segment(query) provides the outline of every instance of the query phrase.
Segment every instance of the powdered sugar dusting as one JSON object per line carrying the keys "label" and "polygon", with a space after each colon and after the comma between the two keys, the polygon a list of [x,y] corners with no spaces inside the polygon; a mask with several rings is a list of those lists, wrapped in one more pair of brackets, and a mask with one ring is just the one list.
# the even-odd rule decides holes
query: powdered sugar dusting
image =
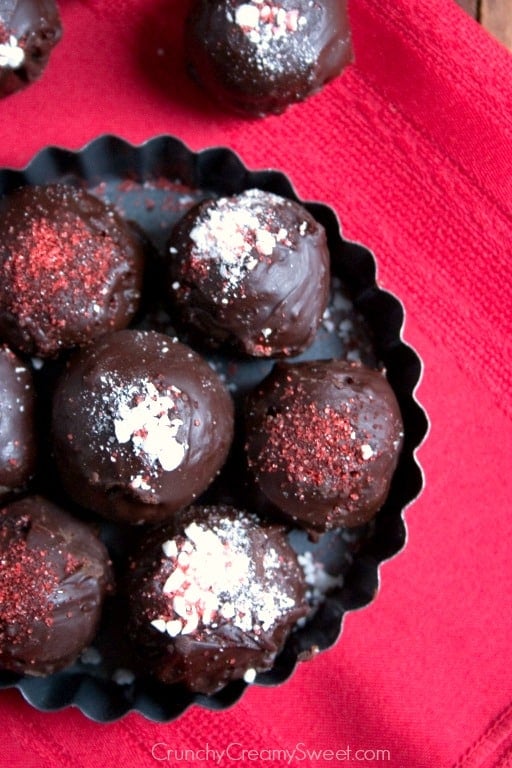
{"label": "powdered sugar dusting", "polygon": [[158,462],[164,471],[172,471],[182,463],[185,455],[185,445],[177,439],[179,427],[184,424],[180,418],[170,418],[169,414],[175,409],[175,401],[167,394],[160,394],[152,382],[145,380],[140,387],[134,403],[131,392],[125,398],[124,393],[119,396],[114,424],[116,438],[120,444],[131,442],[136,455],[144,454],[151,464]]}
{"label": "powdered sugar dusting", "polygon": [[315,608],[323,602],[327,594],[334,589],[343,587],[344,579],[342,575],[331,575],[325,569],[324,564],[316,559],[310,550],[298,555],[298,560],[304,572],[306,582],[308,586],[307,598],[311,605]]}
{"label": "powdered sugar dusting", "polygon": [[190,237],[194,245],[192,249],[192,267],[198,271],[214,266],[222,280],[222,293],[227,294],[238,287],[249,273],[255,269],[260,262],[271,256],[277,245],[289,243],[289,234],[286,229],[278,225],[269,213],[268,200],[269,194],[253,188],[233,198],[220,198],[207,209],[190,232]]}
{"label": "powdered sugar dusting", "polygon": [[10,35],[7,42],[0,43],[0,67],[3,67],[7,69],[16,69],[22,66],[25,60],[25,53],[22,47],[19,46],[19,43],[15,36]]}
{"label": "powdered sugar dusting", "polygon": [[197,629],[214,628],[226,621],[243,631],[257,634],[262,631],[268,631],[285,611],[294,607],[295,602],[277,586],[278,578],[272,579],[273,571],[276,575],[280,566],[279,553],[270,544],[265,556],[265,584],[255,577],[254,562],[247,533],[248,526],[254,523],[247,517],[241,516],[235,519],[223,518],[210,527],[203,523],[191,522],[185,530],[184,537],[177,540],[176,551],[170,541],[164,542],[161,550],[171,562],[172,568],[161,589],[168,601],[168,614],[151,617],[150,623],[158,631],[173,637],[190,634]]}
{"label": "powdered sugar dusting", "polygon": [[285,10],[280,4],[268,2],[261,0],[254,0],[242,4],[235,9],[234,16],[228,10],[228,15],[244,32],[252,42],[257,43],[278,39],[296,31],[307,24],[307,19],[301,15],[298,9]]}
{"label": "powdered sugar dusting", "polygon": [[[252,53],[259,70],[277,73],[286,69],[288,62],[294,61],[296,65],[302,65],[306,71],[315,61],[315,53],[311,43],[302,35],[297,35],[308,26],[308,19],[300,12],[299,8],[285,9],[281,3],[267,0],[250,0],[239,5],[235,10],[227,9],[227,19],[241,30],[253,47]],[[278,50],[280,55],[275,55]]]}
{"label": "powdered sugar dusting", "polygon": [[99,435],[111,434],[107,441],[103,437],[99,447],[108,453],[111,461],[116,463],[121,447],[140,460],[140,470],[131,476],[130,485],[135,491],[152,491],[152,482],[162,471],[169,472],[178,468],[185,458],[188,445],[183,433],[184,420],[179,416],[178,401],[183,395],[177,387],[164,385],[144,379],[127,383],[121,382],[117,374],[111,373],[101,375],[101,389],[97,403],[92,408],[91,417],[98,423]]}

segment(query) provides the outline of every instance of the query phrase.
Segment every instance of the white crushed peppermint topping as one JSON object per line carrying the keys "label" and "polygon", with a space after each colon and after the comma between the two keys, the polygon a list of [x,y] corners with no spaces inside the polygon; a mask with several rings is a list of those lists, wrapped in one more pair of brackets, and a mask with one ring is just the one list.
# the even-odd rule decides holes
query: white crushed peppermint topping
{"label": "white crushed peppermint topping", "polygon": [[350,318],[346,318],[338,324],[338,332],[341,339],[345,341],[349,341],[354,332],[354,324]]}
{"label": "white crushed peppermint topping", "polygon": [[0,67],[3,67],[11,69],[16,69],[22,66],[25,60],[25,51],[18,45],[18,41],[15,36],[10,35],[8,42],[0,43]]}
{"label": "white crushed peppermint topping", "polygon": [[91,646],[84,649],[80,655],[80,661],[84,664],[96,666],[102,662],[102,657],[99,651],[94,647]]}
{"label": "white crushed peppermint topping", "polygon": [[194,522],[190,523],[184,531],[185,538],[178,543],[168,540],[162,546],[162,551],[171,562],[172,568],[161,590],[168,598],[168,614],[154,617],[150,623],[158,631],[173,637],[190,634],[198,628],[213,627],[223,621],[228,621],[243,632],[253,632],[268,631],[286,610],[293,608],[294,600],[282,591],[278,584],[277,573],[281,568],[278,552],[270,545],[264,554],[265,583],[255,577],[254,565],[250,542],[247,537],[248,526],[253,521],[243,517],[234,519],[228,518],[221,519],[213,528]]}
{"label": "white crushed peppermint topping", "polygon": [[374,452],[372,448],[369,444],[362,444],[360,448],[361,454],[363,460],[368,460],[373,456]]}
{"label": "white crushed peppermint topping", "polygon": [[184,422],[179,416],[178,403],[187,400],[177,387],[166,385],[143,378],[125,382],[116,372],[101,375],[99,392],[93,403],[86,402],[97,439],[96,449],[105,453],[105,458],[115,465],[126,454],[136,457],[139,462],[129,480],[129,485],[134,491],[156,493],[154,483],[163,473],[176,469],[184,461],[188,445],[182,429]]}
{"label": "white crushed peppermint topping", "polygon": [[254,682],[256,678],[257,673],[255,669],[254,668],[250,668],[244,673],[243,678],[246,683],[250,684]]}
{"label": "white crushed peppermint topping", "polygon": [[299,13],[298,9],[287,10],[279,4],[271,2],[262,2],[262,0],[253,0],[237,6],[233,17],[230,10],[227,11],[229,17],[236,25],[240,27],[253,44],[279,39],[296,32],[307,24],[307,19]]}
{"label": "white crushed peppermint topping", "polygon": [[249,63],[270,78],[278,77],[281,73],[301,71],[307,76],[315,63],[317,55],[314,44],[304,35],[298,34],[308,26],[308,20],[305,15],[301,15],[298,9],[285,9],[279,3],[268,0],[248,0],[233,11],[230,7],[226,11],[227,20],[237,27],[247,39],[250,44],[246,53]]}
{"label": "white crushed peppermint topping", "polygon": [[319,605],[324,599],[326,594],[333,589],[343,586],[343,575],[333,576],[326,571],[323,563],[315,559],[311,550],[298,555],[298,561],[304,572],[306,584],[308,585],[307,597],[310,603],[315,607]]}
{"label": "white crushed peppermint topping", "polygon": [[331,311],[329,307],[327,307],[324,312],[322,318],[322,325],[328,333],[332,333],[335,329],[335,325],[331,318]]}
{"label": "white crushed peppermint topping", "polygon": [[163,552],[166,557],[177,557],[178,553],[176,542],[173,540],[167,540],[162,544],[162,548]]}
{"label": "white crushed peppermint topping", "polygon": [[276,245],[276,239],[271,232],[263,229],[256,230],[256,247],[259,252],[267,256],[271,255]]}
{"label": "white crushed peppermint topping", "polygon": [[249,3],[244,3],[237,8],[235,12],[235,23],[243,28],[254,29],[259,25],[260,17],[260,11],[258,7]]}
{"label": "white crushed peppermint topping", "polygon": [[[207,209],[190,232],[190,237],[194,245],[191,251],[193,268],[201,270],[201,265],[208,269],[214,266],[222,281],[221,289],[224,294],[236,289],[248,274],[264,259],[271,256],[277,245],[287,243],[289,232],[275,221],[268,206],[269,194],[253,188],[244,192],[234,198],[220,198]],[[226,296],[219,298],[220,303],[226,303]]]}
{"label": "white crushed peppermint topping", "polygon": [[[120,444],[131,443],[134,453],[138,456],[143,456],[152,466],[158,462],[164,471],[172,471],[180,465],[185,457],[186,445],[178,439],[179,428],[183,425],[183,420],[169,415],[176,410],[176,403],[169,390],[164,393],[160,392],[151,381],[142,381],[139,386],[116,392],[116,408],[113,421],[116,439]],[[133,478],[132,483],[136,482],[136,487],[142,487],[143,478]]]}
{"label": "white crushed peppermint topping", "polygon": [[165,630],[170,637],[175,637],[179,635],[182,629],[182,622],[179,620],[168,620],[170,621],[164,622],[165,626]]}
{"label": "white crushed peppermint topping", "polygon": [[147,491],[151,490],[151,485],[147,481],[143,475],[138,475],[133,477],[130,482],[130,486],[135,490],[140,490]]}
{"label": "white crushed peppermint topping", "polygon": [[125,686],[134,684],[135,679],[135,675],[133,671],[123,668],[119,668],[113,672],[112,678],[115,683],[121,686]]}
{"label": "white crushed peppermint topping", "polygon": [[161,633],[165,633],[166,631],[166,621],[162,619],[155,619],[150,622],[150,623],[155,629]]}
{"label": "white crushed peppermint topping", "polygon": [[360,350],[354,349],[353,350],[349,350],[346,355],[346,360],[350,362],[360,362],[361,360],[361,355],[359,351]]}

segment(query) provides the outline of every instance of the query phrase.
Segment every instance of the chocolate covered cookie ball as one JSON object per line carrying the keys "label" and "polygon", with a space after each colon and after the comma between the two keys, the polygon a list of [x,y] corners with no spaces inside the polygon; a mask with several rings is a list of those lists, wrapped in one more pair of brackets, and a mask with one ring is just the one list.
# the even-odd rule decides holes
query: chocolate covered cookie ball
{"label": "chocolate covered cookie ball", "polygon": [[36,439],[34,419],[35,395],[32,375],[27,365],[5,345],[0,345],[0,499],[12,492],[24,488],[34,473],[36,460]]}
{"label": "chocolate covered cookie ball", "polygon": [[131,563],[127,592],[130,605],[129,631],[148,671],[164,683],[183,682],[192,692],[213,693],[232,680],[241,679],[252,682],[258,672],[270,669],[296,622],[307,613],[304,575],[280,525],[262,523],[254,516],[227,506],[190,508],[171,525],[163,527],[150,535]]}
{"label": "chocolate covered cookie ball", "polygon": [[0,668],[21,674],[48,675],[72,663],[92,640],[97,630],[105,597],[113,587],[111,567],[106,549],[93,531],[87,526],[42,497],[34,496],[18,501],[0,509]]}
{"label": "chocolate covered cookie ball", "polygon": [[186,57],[192,74],[216,100],[228,108],[252,116],[281,113],[291,104],[301,101],[318,91],[328,82],[338,75],[351,59],[352,53],[350,31],[345,0],[195,0],[187,20],[185,42]]}
{"label": "chocolate covered cookie ball", "polygon": [[260,357],[296,355],[312,343],[328,302],[330,274],[329,255],[324,229],[302,205],[269,192],[252,189],[236,195],[203,202],[191,209],[175,226],[169,244],[169,291],[182,323],[199,343],[214,347],[232,347],[245,354]]}
{"label": "chocolate covered cookie ball", "polygon": [[62,28],[57,5],[53,0],[0,0],[0,97],[4,97],[22,89],[39,79],[46,67],[52,50],[61,38]]}
{"label": "chocolate covered cookie ball", "polygon": [[315,531],[358,525],[369,521],[385,502],[402,445],[403,429],[399,406],[393,391],[384,376],[376,370],[342,361],[321,361],[286,365],[278,364],[271,373],[249,397],[247,405],[247,436],[246,445],[249,467],[257,484],[267,498],[300,526]]}
{"label": "chocolate covered cookie ball", "polygon": [[45,186],[26,186],[5,197],[0,203],[0,267],[2,278],[0,285],[0,335],[14,348],[30,354],[45,357],[54,357],[63,349],[85,344],[107,332],[125,327],[138,309],[144,260],[142,241],[139,236],[114,210],[83,190],[56,184]]}
{"label": "chocolate covered cookie ball", "polygon": [[213,480],[225,461],[233,435],[233,405],[231,397],[218,376],[197,353],[166,335],[151,331],[124,330],[108,336],[78,354],[70,363],[56,390],[53,405],[53,439],[56,462],[64,488],[76,502],[109,518],[129,523],[156,522],[168,518],[179,509],[191,503]]}

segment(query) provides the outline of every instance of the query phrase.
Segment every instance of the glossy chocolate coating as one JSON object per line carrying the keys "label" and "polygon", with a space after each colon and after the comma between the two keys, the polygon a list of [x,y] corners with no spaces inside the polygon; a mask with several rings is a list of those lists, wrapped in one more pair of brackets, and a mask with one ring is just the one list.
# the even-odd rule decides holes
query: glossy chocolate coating
{"label": "glossy chocolate coating", "polygon": [[403,429],[399,407],[392,389],[383,375],[375,370],[342,361],[320,361],[287,365],[279,363],[248,399],[246,424],[247,428],[246,445],[249,466],[259,487],[266,496],[298,525],[317,531],[362,524],[372,518],[386,499],[402,445]]}
{"label": "glossy chocolate coating", "polygon": [[0,668],[32,675],[47,675],[72,663],[83,649],[91,642],[97,630],[104,598],[112,588],[112,573],[107,551],[92,529],[42,497],[34,496],[13,503],[0,510]]}
{"label": "glossy chocolate coating", "polygon": [[192,75],[223,105],[236,111],[255,116],[282,112],[291,104],[302,101],[338,75],[351,59],[352,52],[350,31],[345,0],[278,0],[262,3],[257,0],[196,0],[187,19],[185,41],[186,56]]}
{"label": "glossy chocolate coating", "polygon": [[36,453],[36,440],[34,418],[35,395],[31,372],[25,363],[20,359],[5,345],[0,345],[0,499],[15,490],[22,489],[29,481],[35,469]]}
{"label": "glossy chocolate coating", "polygon": [[324,229],[301,204],[255,188],[235,196],[206,201],[191,209],[172,231],[169,247],[169,291],[184,326],[190,330],[198,342],[212,347],[231,346],[245,354],[261,357],[295,355],[312,343],[328,301],[330,272],[328,248]]}
{"label": "glossy chocolate coating", "polygon": [[22,89],[39,79],[47,65],[52,50],[61,38],[62,28],[57,5],[53,0],[0,0],[0,97],[6,96]]}
{"label": "glossy chocolate coating", "polygon": [[62,185],[22,187],[0,202],[0,267],[2,274],[0,289],[0,334],[13,348],[42,357],[53,357],[63,349],[85,344],[104,333],[124,327],[130,322],[139,305],[144,258],[142,242],[138,234],[109,207],[85,191]]}
{"label": "glossy chocolate coating", "polygon": [[81,351],[70,363],[56,390],[53,405],[53,432],[55,456],[63,486],[76,502],[109,518],[130,523],[153,522],[167,519],[177,510],[191,503],[212,481],[225,461],[233,435],[233,405],[231,397],[219,378],[205,360],[186,346],[165,335],[150,331],[125,330],[109,335],[90,347]]}
{"label": "glossy chocolate coating", "polygon": [[127,587],[130,610],[129,631],[148,671],[164,683],[182,682],[192,691],[212,694],[231,680],[244,678],[251,681],[256,673],[270,669],[294,625],[308,610],[305,600],[305,577],[280,525],[262,523],[253,515],[223,505],[215,507],[192,507],[181,514],[173,524],[152,532],[132,560]]}

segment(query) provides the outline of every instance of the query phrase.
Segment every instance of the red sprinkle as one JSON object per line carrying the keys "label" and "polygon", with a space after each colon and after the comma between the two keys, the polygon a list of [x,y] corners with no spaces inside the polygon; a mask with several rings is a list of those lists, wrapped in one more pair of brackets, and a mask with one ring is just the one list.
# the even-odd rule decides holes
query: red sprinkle
{"label": "red sprinkle", "polygon": [[4,23],[3,24],[0,19],[0,44],[3,44],[8,42],[11,33],[9,31],[6,27]]}
{"label": "red sprinkle", "polygon": [[104,291],[112,265],[117,257],[115,244],[106,233],[100,241],[98,235],[92,236],[85,222],[73,216],[57,228],[45,218],[33,222],[27,233],[18,235],[18,244],[4,264],[4,279],[8,280],[11,286],[10,311],[22,320],[32,321],[36,317],[46,324],[58,328],[66,325],[66,320],[72,313],[81,314],[86,310],[90,310],[89,303],[97,302],[102,310],[106,298]]}
{"label": "red sprinkle", "polygon": [[6,547],[0,546],[0,641],[6,638],[10,644],[24,641],[26,635],[32,633],[35,622],[43,622],[49,627],[52,623],[52,605],[50,597],[59,583],[59,578],[48,562],[45,551],[33,550],[27,546],[26,541],[18,539],[8,543]]}
{"label": "red sprinkle", "polygon": [[321,409],[314,402],[297,404],[274,415],[268,414],[264,427],[267,440],[257,464],[263,473],[284,473],[288,481],[299,489],[298,496],[302,495],[301,489],[315,488],[334,493],[350,493],[353,483],[360,475],[363,463],[360,449],[361,435],[354,435],[354,427],[349,415],[328,405]]}

